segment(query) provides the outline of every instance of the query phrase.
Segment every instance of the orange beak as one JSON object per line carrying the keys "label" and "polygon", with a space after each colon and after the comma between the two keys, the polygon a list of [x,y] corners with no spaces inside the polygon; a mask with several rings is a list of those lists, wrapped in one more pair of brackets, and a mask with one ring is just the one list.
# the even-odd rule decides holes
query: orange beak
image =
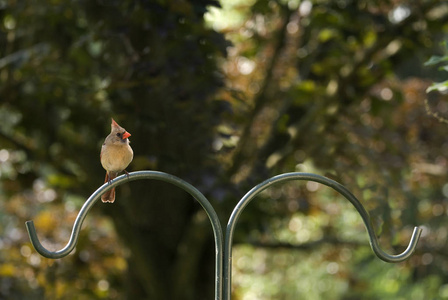
{"label": "orange beak", "polygon": [[121,138],[125,139],[131,136],[131,134],[126,131],[127,132],[123,133],[123,137]]}

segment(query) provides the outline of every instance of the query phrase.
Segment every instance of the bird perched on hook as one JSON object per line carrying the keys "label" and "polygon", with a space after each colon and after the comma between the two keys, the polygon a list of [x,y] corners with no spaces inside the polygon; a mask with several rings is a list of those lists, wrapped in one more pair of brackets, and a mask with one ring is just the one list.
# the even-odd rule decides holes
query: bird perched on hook
{"label": "bird perched on hook", "polygon": [[[100,159],[102,165],[106,172],[105,182],[109,182],[118,176],[119,173],[123,171],[128,174],[126,170],[125,170],[132,160],[133,158],[133,151],[130,145],[129,137],[132,135],[125,130],[125,129],[116,123],[114,119],[112,119],[111,128],[111,133],[106,138],[101,148]],[[115,187],[100,196],[103,203],[113,203],[115,200]]]}

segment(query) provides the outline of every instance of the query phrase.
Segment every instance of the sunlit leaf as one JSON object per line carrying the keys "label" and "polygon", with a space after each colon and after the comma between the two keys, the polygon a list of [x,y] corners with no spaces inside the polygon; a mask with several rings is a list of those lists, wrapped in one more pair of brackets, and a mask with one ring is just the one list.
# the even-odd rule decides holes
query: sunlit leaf
{"label": "sunlit leaf", "polygon": [[432,84],[431,86],[426,89],[426,92],[430,92],[436,90],[440,92],[444,92],[448,90],[448,80],[446,81]]}

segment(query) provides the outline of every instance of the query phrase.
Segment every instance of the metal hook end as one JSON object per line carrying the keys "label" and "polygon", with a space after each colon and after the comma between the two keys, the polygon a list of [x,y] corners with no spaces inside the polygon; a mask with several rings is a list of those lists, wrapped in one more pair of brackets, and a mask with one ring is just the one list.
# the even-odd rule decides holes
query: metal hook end
{"label": "metal hook end", "polygon": [[[47,258],[56,259],[61,258],[66,256],[72,252],[76,245],[83,221],[87,214],[90,209],[94,204],[107,189],[111,188],[109,184],[105,183],[92,194],[86,201],[79,212],[72,229],[72,233],[69,240],[67,244],[63,249],[56,251],[50,251],[45,248],[40,242],[38,237],[36,231],[34,224],[32,220],[25,223],[31,242],[36,251],[43,256]],[[117,185],[117,182],[123,181],[124,176],[120,176],[120,178],[115,179],[115,185]]]}
{"label": "metal hook end", "polygon": [[68,250],[67,247],[59,251],[53,252],[50,251],[45,248],[40,242],[37,235],[34,223],[32,220],[24,222],[26,226],[30,239],[30,240],[33,246],[38,253],[47,258],[57,259],[66,256],[71,250],[72,249]]}
{"label": "metal hook end", "polygon": [[371,242],[372,249],[377,256],[385,262],[396,263],[402,262],[409,258],[413,254],[415,250],[423,230],[423,228],[416,226],[413,231],[408,247],[400,254],[396,255],[391,255],[385,252],[379,247],[377,239],[372,239]]}

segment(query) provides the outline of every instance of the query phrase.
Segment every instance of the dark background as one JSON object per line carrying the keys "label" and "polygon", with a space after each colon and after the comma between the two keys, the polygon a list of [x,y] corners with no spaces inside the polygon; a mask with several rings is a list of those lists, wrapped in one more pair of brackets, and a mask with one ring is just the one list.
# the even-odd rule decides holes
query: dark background
{"label": "dark background", "polygon": [[[447,76],[435,66],[423,66],[430,56],[447,54],[442,42],[447,33],[448,6],[440,1],[273,1],[223,2],[223,11],[215,1],[26,1],[0,0],[0,299],[212,299],[214,291],[214,248],[211,228],[199,204],[179,189],[161,182],[141,181],[120,185],[114,205],[97,204],[86,220],[75,253],[56,262],[39,256],[30,245],[23,222],[33,219],[39,236],[48,249],[61,249],[67,242],[74,219],[85,199],[103,183],[105,173],[99,162],[100,145],[110,130],[111,117],[130,132],[135,157],[127,171],[157,170],[176,175],[197,187],[215,206],[224,227],[235,204],[253,185],[282,172],[303,171],[326,175],[340,182],[359,197],[371,215],[383,248],[391,254],[404,251],[414,225],[424,225],[424,234],[415,255],[405,263],[390,265],[378,260],[370,250],[365,230],[353,207],[326,187],[308,183],[292,183],[272,188],[248,207],[239,223],[235,244],[233,299],[328,299],[448,299],[447,221],[448,191],[447,179],[446,96],[437,92],[425,93],[427,86]],[[439,118],[427,113],[425,101],[427,105]]]}

